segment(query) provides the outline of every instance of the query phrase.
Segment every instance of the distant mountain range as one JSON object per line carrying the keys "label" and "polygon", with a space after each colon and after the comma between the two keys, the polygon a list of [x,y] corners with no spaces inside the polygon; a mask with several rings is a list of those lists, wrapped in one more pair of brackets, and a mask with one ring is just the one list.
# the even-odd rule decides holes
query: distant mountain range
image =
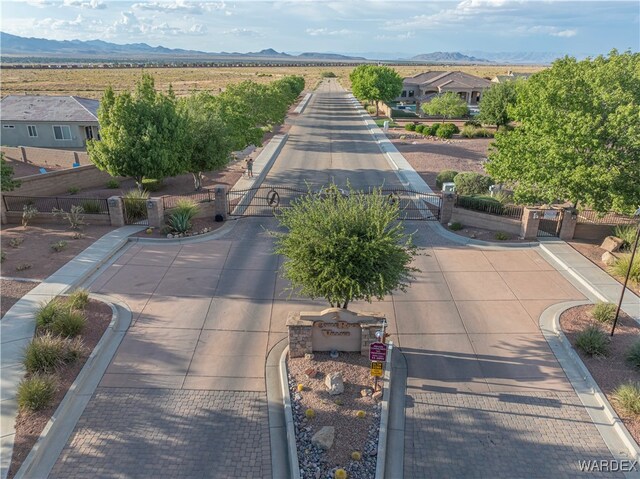
{"label": "distant mountain range", "polygon": [[431,53],[417,55],[410,58],[411,61],[419,61],[439,63],[471,63],[475,64],[480,63],[490,63],[492,61],[481,58],[477,58],[473,56],[469,56],[456,52],[435,52]]}
{"label": "distant mountain range", "polygon": [[255,52],[242,53],[236,52],[207,52],[195,50],[173,49],[161,46],[153,47],[145,43],[118,44],[97,40],[86,41],[76,40],[53,40],[38,38],[28,38],[0,32],[1,53],[5,61],[11,61],[12,57],[24,58],[72,59],[91,61],[117,60],[122,61],[199,61],[269,59],[285,61],[342,61],[352,62],[380,60],[389,61],[453,64],[488,64],[492,63],[511,64],[547,64],[564,55],[551,52],[490,52],[476,51],[454,52],[436,52],[420,54],[409,58],[403,58],[401,54],[370,52],[353,55],[336,53],[306,52],[291,54],[280,52],[270,48]]}
{"label": "distant mountain range", "polygon": [[200,60],[213,60],[221,58],[253,58],[288,59],[293,61],[297,59],[308,60],[361,61],[366,58],[329,53],[305,52],[294,56],[268,48],[257,52],[239,53],[220,52],[220,53],[168,48],[161,46],[153,47],[145,43],[126,44],[122,45],[98,40],[85,41],[77,40],[66,40],[62,41],[37,38],[27,38],[0,32],[0,43],[3,56],[8,55],[26,57],[57,57],[85,59],[95,58],[132,59],[138,60],[144,58],[154,59],[183,60],[189,59]]}

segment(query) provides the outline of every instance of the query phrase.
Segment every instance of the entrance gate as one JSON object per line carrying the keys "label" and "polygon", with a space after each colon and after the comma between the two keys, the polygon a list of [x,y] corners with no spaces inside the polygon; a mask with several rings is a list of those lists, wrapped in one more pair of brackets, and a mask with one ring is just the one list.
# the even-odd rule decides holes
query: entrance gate
{"label": "entrance gate", "polygon": [[541,210],[541,216],[538,227],[537,236],[540,237],[558,237],[559,235],[564,211],[559,209],[548,209],[544,210]]}
{"label": "entrance gate", "polygon": [[[229,190],[227,196],[230,216],[260,216],[264,217],[274,216],[283,209],[290,208],[296,200],[310,194],[309,190],[286,186],[271,186],[266,185],[242,190]],[[405,220],[436,221],[440,219],[440,214],[442,199],[440,195],[401,189],[382,189],[382,194],[387,197],[389,202],[398,203],[400,210],[400,219]],[[322,190],[310,192],[312,194],[324,194]]]}

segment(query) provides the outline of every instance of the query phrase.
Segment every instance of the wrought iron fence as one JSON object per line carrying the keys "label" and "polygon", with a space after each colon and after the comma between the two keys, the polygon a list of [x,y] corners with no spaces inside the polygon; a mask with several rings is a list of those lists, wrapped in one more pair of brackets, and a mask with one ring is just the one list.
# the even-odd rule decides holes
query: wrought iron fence
{"label": "wrought iron fence", "polygon": [[442,200],[441,196],[436,194],[420,192],[412,190],[400,189],[382,189],[381,193],[387,196],[390,202],[397,202],[400,212],[399,218],[403,220],[439,220]]}
{"label": "wrought iron fence", "polygon": [[3,195],[3,200],[7,212],[22,212],[25,206],[33,206],[40,212],[45,213],[49,213],[56,209],[62,210],[68,212],[70,211],[72,206],[79,206],[83,208],[85,214],[96,214],[109,215],[108,203],[106,199],[100,198],[70,197],[29,196],[7,195]]}
{"label": "wrought iron fence", "polygon": [[503,205],[498,202],[485,199],[468,196],[463,196],[457,195],[455,206],[492,215],[506,217],[521,220],[523,215],[524,207],[517,205]]}
{"label": "wrought iron fence", "polygon": [[577,223],[582,224],[609,225],[617,225],[638,224],[638,218],[619,214],[614,212],[600,213],[593,210],[583,210],[578,212]]}
{"label": "wrought iron fence", "polygon": [[207,189],[203,189],[203,190],[195,192],[191,194],[181,195],[170,195],[162,197],[163,202],[163,206],[165,210],[170,209],[176,207],[177,203],[181,200],[186,199],[191,200],[198,203],[213,202],[215,199],[215,195],[214,191]]}

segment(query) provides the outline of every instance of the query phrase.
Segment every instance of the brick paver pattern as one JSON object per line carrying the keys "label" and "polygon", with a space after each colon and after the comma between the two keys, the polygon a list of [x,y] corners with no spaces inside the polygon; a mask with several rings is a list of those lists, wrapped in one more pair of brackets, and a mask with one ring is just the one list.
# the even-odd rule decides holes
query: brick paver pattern
{"label": "brick paver pattern", "polygon": [[405,478],[439,478],[448,477],[481,478],[525,478],[622,477],[611,472],[601,473],[580,472],[578,461],[593,460],[611,460],[611,455],[576,394],[569,392],[550,392],[530,393],[417,393],[407,397],[405,438],[408,445],[419,444],[424,448],[420,454],[411,454],[405,457]]}
{"label": "brick paver pattern", "polygon": [[65,447],[53,469],[50,478],[68,479],[93,478],[271,478],[271,468],[267,408],[264,394],[252,392],[212,391],[155,389],[99,388],[88,405],[77,425],[71,440]]}

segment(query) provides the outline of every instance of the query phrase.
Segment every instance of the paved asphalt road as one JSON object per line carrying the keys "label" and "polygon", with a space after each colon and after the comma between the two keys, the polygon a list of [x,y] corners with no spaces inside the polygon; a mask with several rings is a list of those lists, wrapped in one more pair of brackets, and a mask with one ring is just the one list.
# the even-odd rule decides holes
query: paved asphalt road
{"label": "paved asphalt road", "polygon": [[[206,477],[271,478],[263,363],[271,347],[286,336],[285,320],[290,310],[323,309],[324,302],[282,295],[287,283],[276,275],[280,259],[272,255],[272,238],[264,231],[277,225],[272,218],[242,218],[231,232],[220,239],[189,245],[134,245],[93,283],[90,289],[122,298],[133,311],[134,321],[54,468],[52,478]],[[494,478],[579,476],[577,460],[612,458],[537,327],[538,316],[550,304],[584,297],[534,250],[485,251],[452,245],[419,222],[409,224],[423,253],[415,263],[422,270],[407,293],[394,295],[374,304],[352,303],[351,309],[386,313],[393,339],[407,357],[408,371],[405,447],[405,478],[480,477]],[[333,180],[343,187],[348,180],[356,187],[400,184],[343,90],[332,80],[321,85],[303,114],[294,118],[288,141],[265,182],[291,186],[306,181],[317,187]]]}

